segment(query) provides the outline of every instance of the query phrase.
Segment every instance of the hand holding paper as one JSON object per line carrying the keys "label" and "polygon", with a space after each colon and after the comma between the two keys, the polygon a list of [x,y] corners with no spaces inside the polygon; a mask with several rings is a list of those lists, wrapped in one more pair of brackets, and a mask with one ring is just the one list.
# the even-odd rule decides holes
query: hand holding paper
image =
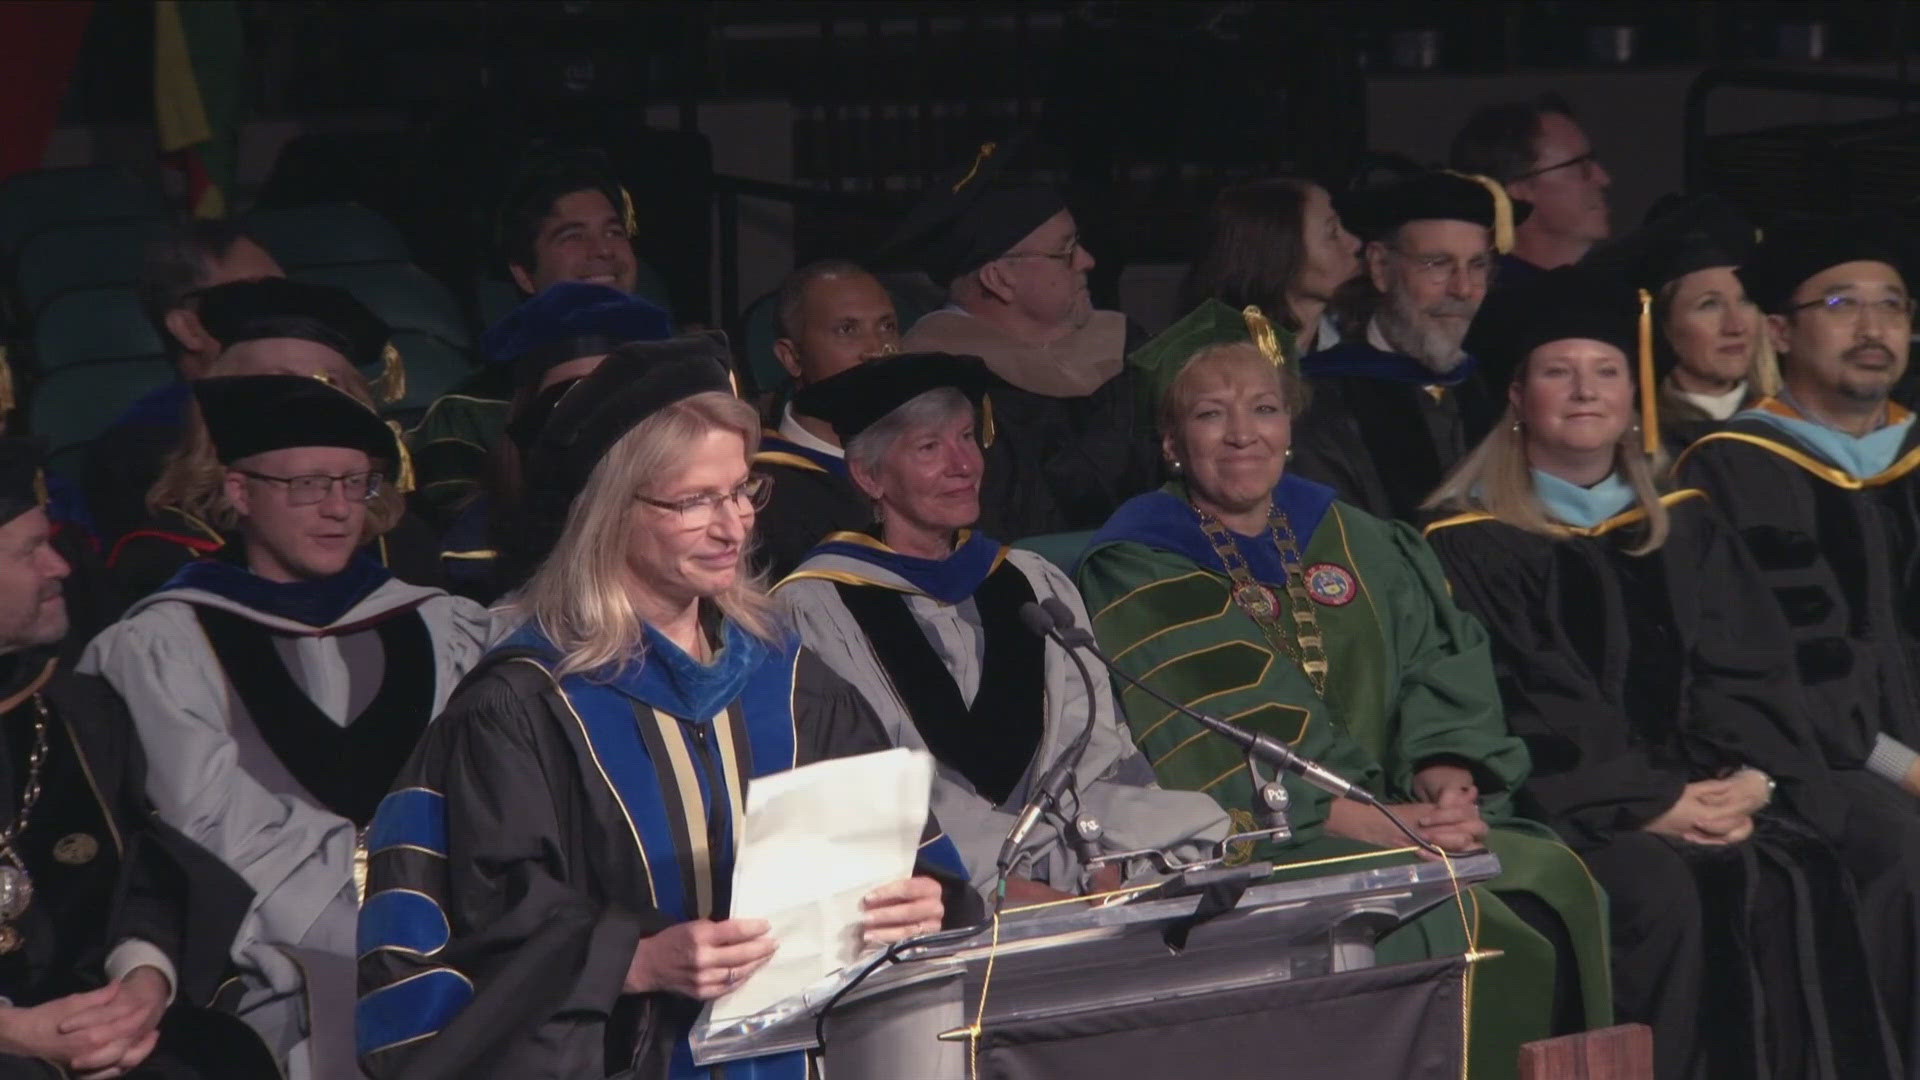
{"label": "hand holding paper", "polygon": [[[903,884],[911,874],[930,797],[933,761],[926,752],[898,749],[827,761],[756,779],[750,787],[734,874],[732,912],[736,918],[766,919],[779,949],[763,968],[714,1003],[711,1016],[715,1022],[752,1015],[853,962],[864,950],[865,898],[878,889],[898,883],[906,902],[884,905],[889,936],[900,937],[923,931],[927,913],[924,884]],[[937,922],[937,889],[931,901]]]}

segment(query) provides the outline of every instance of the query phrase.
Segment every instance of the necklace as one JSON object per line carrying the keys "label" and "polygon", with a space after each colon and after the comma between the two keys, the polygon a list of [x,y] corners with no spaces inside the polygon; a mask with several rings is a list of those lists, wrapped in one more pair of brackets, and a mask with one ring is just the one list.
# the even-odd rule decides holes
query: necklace
{"label": "necklace", "polygon": [[31,813],[41,793],[40,775],[48,747],[48,710],[41,695],[35,694],[33,698],[36,711],[34,744],[30,752],[28,776],[22,792],[21,806],[13,821],[0,831],[0,954],[9,954],[19,949],[23,941],[21,933],[13,924],[23,915],[33,899],[33,885],[25,865],[14,844],[27,826]]}
{"label": "necklace", "polygon": [[1324,698],[1329,665],[1312,600],[1306,587],[1299,548],[1287,515],[1270,504],[1268,528],[1284,566],[1294,632],[1290,638],[1278,620],[1279,604],[1269,589],[1254,579],[1233,537],[1216,517],[1194,506],[1202,528],[1231,580],[1230,597],[1256,623],[1273,646],[1293,660],[1307,676],[1317,696]]}

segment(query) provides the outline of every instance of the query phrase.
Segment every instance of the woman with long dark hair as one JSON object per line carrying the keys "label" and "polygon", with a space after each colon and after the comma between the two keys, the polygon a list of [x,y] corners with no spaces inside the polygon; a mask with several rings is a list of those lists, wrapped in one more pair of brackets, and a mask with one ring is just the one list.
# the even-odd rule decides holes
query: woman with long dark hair
{"label": "woman with long dark hair", "polygon": [[1188,306],[1196,306],[1205,299],[1216,299],[1234,308],[1257,306],[1292,336],[1291,356],[1298,357],[1336,343],[1339,337],[1326,312],[1336,290],[1359,273],[1358,240],[1345,229],[1326,189],[1309,180],[1283,176],[1247,182],[1222,190],[1212,208],[1207,242],[1187,281]]}

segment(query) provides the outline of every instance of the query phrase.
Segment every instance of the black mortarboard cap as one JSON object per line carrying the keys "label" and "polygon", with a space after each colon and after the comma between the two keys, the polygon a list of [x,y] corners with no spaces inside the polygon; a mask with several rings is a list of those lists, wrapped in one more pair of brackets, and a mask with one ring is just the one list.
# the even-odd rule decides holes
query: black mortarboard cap
{"label": "black mortarboard cap", "polygon": [[220,463],[227,464],[261,453],[296,447],[339,447],[361,450],[373,458],[396,464],[401,459],[395,433],[370,407],[329,383],[308,376],[278,374],[216,377],[194,381],[193,390]]}
{"label": "black mortarboard cap", "polygon": [[1402,225],[1415,220],[1461,220],[1491,229],[1496,250],[1504,254],[1513,248],[1513,230],[1531,214],[1531,203],[1509,197],[1502,186],[1489,178],[1446,171],[1433,171],[1394,181],[1380,187],[1344,193],[1335,199],[1343,226],[1364,240],[1383,240]]}
{"label": "black mortarboard cap", "polygon": [[43,467],[43,449],[39,440],[33,437],[7,436],[0,438],[0,524],[4,524],[35,508],[44,506],[47,500],[46,482]]}
{"label": "black mortarboard cap", "polygon": [[661,341],[625,344],[608,354],[606,360],[592,373],[572,384],[556,403],[532,444],[528,465],[528,489],[536,510],[551,528],[557,526],[601,459],[618,440],[660,409],[705,391],[735,392],[725,335],[711,331]]}
{"label": "black mortarboard cap", "polygon": [[1017,154],[1019,146],[984,142],[969,163],[935,180],[882,249],[881,262],[906,261],[921,269],[943,288],[955,279],[1002,256],[1051,217],[1067,208],[1060,191],[1048,184],[1011,182],[1005,178],[1009,161]]}
{"label": "black mortarboard cap", "polygon": [[334,287],[279,278],[231,282],[200,291],[198,315],[205,330],[226,349],[251,339],[292,338],[316,342],[334,349],[360,368],[383,363],[391,332],[386,324],[348,291]]}
{"label": "black mortarboard cap", "polygon": [[[914,397],[945,386],[959,389],[977,406],[998,381],[979,357],[933,352],[896,354],[868,361],[803,388],[796,393],[792,401],[794,411],[828,421],[844,445]],[[991,442],[991,434],[982,431],[983,440]]]}
{"label": "black mortarboard cap", "polygon": [[1751,256],[1758,240],[1754,225],[1730,203],[1713,195],[1689,197],[1669,196],[1657,202],[1640,229],[1597,248],[1581,261],[1583,265],[1616,271],[1628,284],[1654,293],[1690,273],[1717,267],[1739,267]]}
{"label": "black mortarboard cap", "polygon": [[1907,280],[1912,259],[1905,227],[1890,215],[1859,215],[1855,216],[1799,219],[1768,228],[1763,240],[1738,272],[1748,297],[1768,314],[1784,314],[1795,291],[1808,279],[1832,267],[1854,261],[1878,261],[1892,266]]}
{"label": "black mortarboard cap", "polygon": [[489,365],[511,365],[515,387],[537,385],[544,374],[555,366],[580,357],[604,355],[627,343],[666,340],[674,335],[670,315],[657,305],[604,285],[569,281],[554,284],[522,303],[485,333],[481,347]]}

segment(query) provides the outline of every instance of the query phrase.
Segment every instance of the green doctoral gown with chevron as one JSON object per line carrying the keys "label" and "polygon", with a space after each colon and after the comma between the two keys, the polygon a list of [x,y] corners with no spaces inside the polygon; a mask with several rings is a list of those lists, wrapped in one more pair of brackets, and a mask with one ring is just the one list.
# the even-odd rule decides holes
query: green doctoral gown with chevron
{"label": "green doctoral gown with chevron", "polygon": [[[1418,768],[1441,762],[1470,768],[1481,793],[1481,814],[1492,826],[1486,842],[1505,868],[1500,877],[1467,893],[1462,906],[1442,906],[1382,940],[1381,963],[1476,950],[1501,954],[1471,965],[1469,980],[1471,1074],[1477,1078],[1514,1075],[1519,1044],[1551,1034],[1557,948],[1516,913],[1515,904],[1560,925],[1578,968],[1579,1007],[1589,1028],[1611,1022],[1604,896],[1579,859],[1543,826],[1514,816],[1511,797],[1529,773],[1528,752],[1505,726],[1485,631],[1455,606],[1431,549],[1406,525],[1388,523],[1335,500],[1332,488],[1287,475],[1273,493],[1298,540],[1305,583],[1322,633],[1328,668],[1323,698],[1295,659],[1272,645],[1262,629],[1232,598],[1230,579],[1178,482],[1127,502],[1094,538],[1076,574],[1100,643],[1124,669],[1176,700],[1279,739],[1390,803],[1416,801],[1411,787]],[[1250,823],[1251,787],[1244,759],[1234,747],[1132,689],[1122,699],[1136,739],[1163,786],[1207,790],[1244,825]],[[1381,850],[1325,831],[1331,797],[1288,776],[1294,839],[1258,855],[1306,874],[1321,860],[1407,860],[1411,849]],[[1258,537],[1231,535],[1252,575],[1276,597],[1291,636],[1285,567],[1272,534]]]}

